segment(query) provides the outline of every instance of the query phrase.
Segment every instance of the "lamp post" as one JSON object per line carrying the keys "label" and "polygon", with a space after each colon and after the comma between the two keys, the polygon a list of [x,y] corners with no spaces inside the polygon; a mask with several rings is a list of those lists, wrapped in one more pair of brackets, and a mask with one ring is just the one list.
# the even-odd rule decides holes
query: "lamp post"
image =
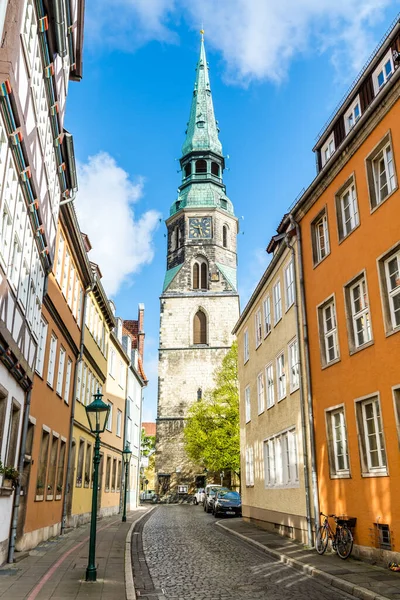
{"label": "lamp post", "polygon": [[98,480],[98,471],[100,460],[100,433],[104,432],[110,411],[110,407],[102,401],[102,395],[98,389],[97,394],[94,394],[94,399],[92,403],[85,407],[88,420],[91,432],[95,435],[95,441],[93,462],[94,466],[92,502],[91,519],[89,550],[89,556],[88,565],[86,571],[86,581],[96,582],[97,576],[97,569],[95,560],[96,542],[97,508]]}
{"label": "lamp post", "polygon": [[131,458],[132,453],[131,451],[128,443],[126,443],[125,447],[122,453],[124,465],[125,465],[125,474],[124,497],[124,502],[123,511],[122,522],[126,522],[126,512],[127,492],[128,476],[129,466]]}

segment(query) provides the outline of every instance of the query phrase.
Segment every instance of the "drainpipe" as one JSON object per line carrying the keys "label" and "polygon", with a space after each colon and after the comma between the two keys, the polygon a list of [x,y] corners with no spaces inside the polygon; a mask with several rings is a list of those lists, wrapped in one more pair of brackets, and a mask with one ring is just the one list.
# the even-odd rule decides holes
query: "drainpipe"
{"label": "drainpipe", "polygon": [[[125,409],[124,427],[123,444],[123,450],[125,449],[127,442],[126,436],[127,430],[127,422],[128,416],[127,418],[128,406],[128,390],[129,374],[129,370],[131,366],[131,361],[129,361],[126,378]],[[125,470],[123,460],[122,461],[122,468],[120,490],[120,508],[119,513],[123,512],[122,511],[123,499],[125,491]],[[129,467],[130,469],[130,464]]]}
{"label": "drainpipe", "polygon": [[[19,508],[20,504],[21,480],[19,476],[17,485],[15,489],[11,523],[10,537],[7,563],[13,563],[14,561],[15,544],[17,529]],[[30,387],[26,394],[24,410],[24,417],[22,429],[18,470],[22,474],[24,467],[24,461],[26,449],[26,444],[30,410],[31,400],[31,395],[32,387]]]}
{"label": "drainpipe", "polygon": [[139,425],[138,459],[137,477],[136,492],[136,505],[139,506],[140,500],[139,502],[140,494],[140,477],[141,459],[142,451],[141,447],[142,433],[142,427],[143,405],[144,400],[143,395],[143,388],[141,385],[140,392],[140,416]]}
{"label": "drainpipe", "polygon": [[303,384],[302,363],[300,350],[301,346],[300,342],[301,338],[301,332],[298,300],[297,285],[296,253],[293,246],[290,244],[287,236],[285,236],[285,242],[292,255],[293,272],[295,285],[294,288],[294,304],[296,319],[296,329],[298,344],[299,359],[300,407],[302,435],[302,446],[304,465],[304,472],[306,507],[307,530],[308,544],[311,548],[313,545],[313,537],[311,521],[311,508],[310,489],[309,466],[306,419],[306,411]]}
{"label": "drainpipe", "polygon": [[292,225],[296,228],[298,268],[301,300],[301,310],[303,330],[303,337],[305,354],[304,361],[306,374],[307,390],[307,399],[308,419],[310,443],[311,455],[311,465],[312,487],[314,510],[314,531],[316,532],[319,526],[320,514],[317,479],[316,456],[316,451],[314,429],[314,421],[312,397],[312,387],[310,361],[309,344],[308,330],[305,301],[304,278],[301,239],[301,234],[299,225],[295,220],[291,212],[289,216]]}
{"label": "drainpipe", "polygon": [[80,348],[78,358],[75,367],[73,389],[73,394],[71,410],[68,446],[68,458],[67,463],[66,486],[63,501],[63,507],[61,527],[61,534],[65,534],[67,515],[67,506],[68,494],[72,493],[72,489],[68,489],[71,469],[73,466],[71,463],[72,445],[73,437],[73,428],[75,412],[76,396],[77,383],[79,368],[79,363],[81,363],[83,359],[84,343],[84,337],[86,318],[87,300],[89,292],[93,289],[93,284],[85,289],[83,310],[82,327],[81,331]]}

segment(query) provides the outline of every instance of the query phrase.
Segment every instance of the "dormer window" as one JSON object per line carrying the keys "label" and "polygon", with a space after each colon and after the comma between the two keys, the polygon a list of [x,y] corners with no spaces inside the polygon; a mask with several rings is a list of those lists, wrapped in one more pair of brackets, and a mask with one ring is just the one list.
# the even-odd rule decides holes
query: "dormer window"
{"label": "dormer window", "polygon": [[211,165],[211,173],[216,176],[219,177],[220,173],[219,165],[215,162],[212,162]]}
{"label": "dormer window", "polygon": [[185,165],[184,170],[185,177],[189,177],[191,175],[192,171],[192,166],[190,162]]}
{"label": "dormer window", "polygon": [[222,198],[220,198],[220,202],[221,208],[225,209],[226,211],[228,207],[228,205],[227,200]]}
{"label": "dormer window", "polygon": [[392,54],[390,49],[383,59],[375,70],[372,75],[374,91],[376,95],[388,80],[394,72],[394,68]]}
{"label": "dormer window", "polygon": [[360,101],[359,96],[357,96],[347,111],[344,116],[345,126],[346,136],[354,126],[359,119],[361,115]]}
{"label": "dormer window", "polygon": [[207,173],[207,164],[206,160],[202,159],[198,160],[197,160],[195,164],[196,173]]}
{"label": "dormer window", "polygon": [[333,131],[332,133],[327,140],[323,146],[321,151],[322,165],[323,166],[326,164],[335,151],[335,144]]}

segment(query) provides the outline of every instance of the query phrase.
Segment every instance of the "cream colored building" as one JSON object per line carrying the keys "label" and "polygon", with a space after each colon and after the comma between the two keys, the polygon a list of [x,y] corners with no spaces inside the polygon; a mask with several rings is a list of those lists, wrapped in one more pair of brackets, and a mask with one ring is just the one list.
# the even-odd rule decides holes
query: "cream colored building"
{"label": "cream colored building", "polygon": [[317,509],[312,496],[310,450],[306,385],[306,371],[302,366],[305,354],[302,342],[302,321],[296,283],[298,268],[297,246],[294,229],[288,231],[274,237],[267,250],[274,253],[272,260],[242,313],[234,329],[238,339],[238,363],[240,395],[241,462],[243,517],[269,530],[307,542],[312,543],[313,520]]}

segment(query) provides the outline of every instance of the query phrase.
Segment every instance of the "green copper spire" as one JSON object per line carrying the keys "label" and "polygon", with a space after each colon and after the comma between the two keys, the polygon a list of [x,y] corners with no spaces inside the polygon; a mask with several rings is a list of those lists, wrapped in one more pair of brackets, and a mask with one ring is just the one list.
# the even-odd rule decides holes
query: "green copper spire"
{"label": "green copper spire", "polygon": [[186,138],[182,148],[182,154],[185,155],[190,152],[198,150],[211,151],[216,153],[222,155],[222,146],[218,138],[218,128],[215,118],[210,86],[209,71],[205,50],[203,33],[202,31],[201,40],[200,55],[196,71],[196,78]]}

